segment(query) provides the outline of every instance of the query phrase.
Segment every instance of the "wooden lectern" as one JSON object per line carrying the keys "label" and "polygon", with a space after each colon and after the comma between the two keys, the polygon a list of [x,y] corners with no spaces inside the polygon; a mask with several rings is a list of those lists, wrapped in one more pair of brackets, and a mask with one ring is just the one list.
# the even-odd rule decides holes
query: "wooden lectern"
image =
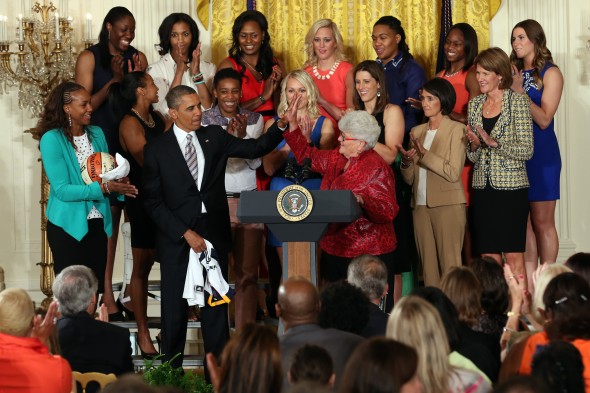
{"label": "wooden lectern", "polygon": [[361,210],[352,192],[348,190],[309,190],[313,200],[313,206],[308,216],[302,220],[295,222],[289,221],[281,216],[277,202],[277,197],[281,191],[249,191],[241,193],[237,215],[243,223],[265,223],[268,227],[279,240],[288,244],[283,249],[283,280],[290,276],[300,275],[309,279],[317,285],[316,258],[316,249],[315,244],[321,237],[330,223],[350,223],[360,216]]}

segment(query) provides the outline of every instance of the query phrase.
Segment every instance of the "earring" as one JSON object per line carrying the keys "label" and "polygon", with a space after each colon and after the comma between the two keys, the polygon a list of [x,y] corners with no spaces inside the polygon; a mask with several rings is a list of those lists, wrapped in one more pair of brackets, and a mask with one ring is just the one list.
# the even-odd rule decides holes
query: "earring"
{"label": "earring", "polygon": [[380,98],[381,94],[380,90],[378,90],[377,93],[377,97]]}
{"label": "earring", "polygon": [[72,121],[71,116],[68,112],[67,114],[68,118],[68,125],[71,129],[72,125]]}

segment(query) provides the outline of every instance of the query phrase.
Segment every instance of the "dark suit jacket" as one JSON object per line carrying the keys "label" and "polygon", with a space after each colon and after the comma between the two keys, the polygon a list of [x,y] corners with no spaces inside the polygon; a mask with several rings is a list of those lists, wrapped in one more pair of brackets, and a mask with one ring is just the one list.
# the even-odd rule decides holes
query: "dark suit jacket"
{"label": "dark suit jacket", "polygon": [[130,333],[128,329],[96,320],[85,311],[75,315],[60,318],[55,325],[62,356],[69,362],[73,371],[88,372],[114,373],[118,376],[128,372],[134,372],[131,353]]}
{"label": "dark suit jacket", "polygon": [[304,324],[289,329],[285,334],[280,337],[280,344],[283,372],[284,377],[283,381],[283,392],[288,386],[287,374],[291,365],[291,358],[298,348],[306,344],[313,344],[324,348],[330,355],[332,359],[336,379],[334,390],[337,391],[347,361],[358,344],[362,342],[364,338],[351,333],[331,328],[324,329],[315,324]]}
{"label": "dark suit jacket", "polygon": [[369,308],[370,311],[369,316],[369,320],[367,324],[361,332],[361,336],[368,338],[379,336],[385,336],[386,330],[389,314],[385,313],[378,306],[371,302]]}
{"label": "dark suit jacket", "polygon": [[[182,236],[185,231],[190,228],[209,240],[218,251],[225,252],[231,248],[231,232],[225,185],[225,174],[226,164],[229,157],[247,158],[251,159],[259,157],[271,151],[282,139],[282,134],[276,125],[272,126],[267,133],[258,139],[241,139],[234,137],[217,125],[202,126],[195,132],[205,157],[205,167],[200,191],[192,177],[172,128],[146,145],[144,152],[144,166],[143,171],[145,204],[148,212],[158,227],[160,234],[158,242],[158,252],[161,259],[179,258],[178,248],[188,247]],[[201,210],[201,202],[204,202],[209,217],[206,237],[200,232],[197,224]]]}

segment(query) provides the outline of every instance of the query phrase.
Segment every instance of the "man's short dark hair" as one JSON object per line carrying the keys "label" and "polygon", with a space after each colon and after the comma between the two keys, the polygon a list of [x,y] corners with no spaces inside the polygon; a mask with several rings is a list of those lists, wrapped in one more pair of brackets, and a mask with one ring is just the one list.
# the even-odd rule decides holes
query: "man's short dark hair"
{"label": "man's short dark hair", "polygon": [[323,385],[327,385],[333,373],[333,363],[330,355],[323,347],[316,345],[308,344],[299,348],[292,356],[290,370],[289,369],[292,384],[303,381],[310,381],[317,382]]}
{"label": "man's short dark hair", "polygon": [[188,86],[183,85],[179,85],[169,90],[165,98],[168,108],[178,109],[180,103],[183,96],[191,94],[197,94],[195,90]]}

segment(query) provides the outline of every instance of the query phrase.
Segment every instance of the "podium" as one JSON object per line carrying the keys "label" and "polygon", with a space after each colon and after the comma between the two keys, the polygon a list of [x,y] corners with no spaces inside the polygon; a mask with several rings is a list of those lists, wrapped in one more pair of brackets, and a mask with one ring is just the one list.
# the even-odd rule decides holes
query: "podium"
{"label": "podium", "polygon": [[313,206],[308,216],[300,221],[290,221],[284,218],[279,212],[280,205],[276,199],[282,191],[249,191],[241,192],[237,215],[243,223],[265,223],[268,227],[279,240],[288,244],[283,249],[283,280],[290,276],[300,275],[309,279],[317,285],[316,256],[316,249],[315,244],[321,237],[330,223],[349,223],[357,219],[362,212],[351,190],[305,190],[310,193],[313,201]]}

